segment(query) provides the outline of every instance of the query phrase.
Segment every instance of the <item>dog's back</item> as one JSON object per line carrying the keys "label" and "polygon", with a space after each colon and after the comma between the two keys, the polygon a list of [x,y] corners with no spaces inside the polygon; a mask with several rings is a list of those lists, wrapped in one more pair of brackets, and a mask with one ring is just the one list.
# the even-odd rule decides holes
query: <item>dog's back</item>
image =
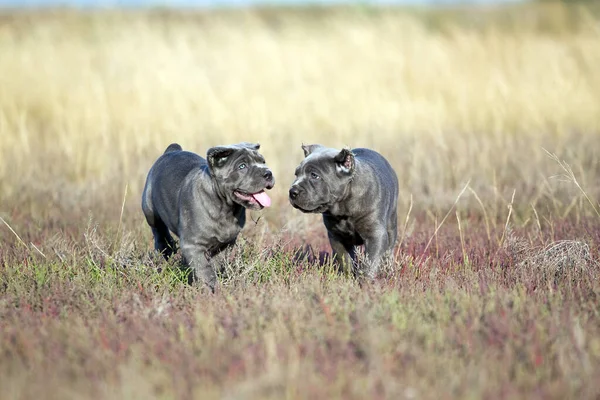
{"label": "dog's back", "polygon": [[398,197],[398,180],[397,175],[392,167],[386,159],[379,153],[373,150],[364,148],[351,149],[357,162],[368,165],[380,183],[382,191],[388,195],[394,203]]}
{"label": "dog's back", "polygon": [[169,145],[163,154],[157,160],[149,171],[142,197],[142,208],[148,222],[151,226],[155,226],[155,221],[159,219],[166,222],[167,226],[172,232],[177,233],[178,223],[178,211],[179,193],[187,176],[193,171],[202,169],[206,167],[206,160],[196,154],[182,150],[182,147],[178,144],[174,143]]}

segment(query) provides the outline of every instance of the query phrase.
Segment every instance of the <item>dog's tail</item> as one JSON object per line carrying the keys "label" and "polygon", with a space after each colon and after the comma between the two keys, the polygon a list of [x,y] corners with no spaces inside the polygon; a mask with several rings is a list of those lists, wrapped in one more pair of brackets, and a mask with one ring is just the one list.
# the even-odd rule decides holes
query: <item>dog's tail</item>
{"label": "dog's tail", "polygon": [[182,147],[178,144],[176,143],[171,143],[166,149],[164,153],[165,154],[175,151],[182,151]]}

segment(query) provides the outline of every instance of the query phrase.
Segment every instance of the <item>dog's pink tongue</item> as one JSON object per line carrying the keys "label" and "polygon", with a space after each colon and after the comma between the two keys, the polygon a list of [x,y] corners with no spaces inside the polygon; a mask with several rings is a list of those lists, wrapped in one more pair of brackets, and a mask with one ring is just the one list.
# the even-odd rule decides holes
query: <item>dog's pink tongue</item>
{"label": "dog's pink tongue", "polygon": [[264,207],[269,207],[271,204],[271,200],[269,196],[263,191],[261,191],[261,192],[253,194],[253,198],[261,205]]}

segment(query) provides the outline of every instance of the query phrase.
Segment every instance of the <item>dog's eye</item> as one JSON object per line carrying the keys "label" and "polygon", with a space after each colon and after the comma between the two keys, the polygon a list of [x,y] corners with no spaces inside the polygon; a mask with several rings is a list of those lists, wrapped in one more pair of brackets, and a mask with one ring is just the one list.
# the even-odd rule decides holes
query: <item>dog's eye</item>
{"label": "dog's eye", "polygon": [[244,163],[243,163],[239,165],[238,168],[239,169],[244,169],[246,168],[246,164]]}
{"label": "dog's eye", "polygon": [[320,179],[320,176],[317,174],[313,172],[311,172],[311,178],[316,180]]}

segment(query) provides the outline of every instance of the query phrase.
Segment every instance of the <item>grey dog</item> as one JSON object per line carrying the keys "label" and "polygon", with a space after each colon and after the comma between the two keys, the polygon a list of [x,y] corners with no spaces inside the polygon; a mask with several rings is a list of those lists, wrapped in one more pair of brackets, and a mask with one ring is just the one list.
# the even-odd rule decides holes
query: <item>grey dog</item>
{"label": "grey dog", "polygon": [[[374,278],[384,254],[392,249],[397,239],[397,219],[398,181],[396,173],[384,157],[372,150],[362,148],[338,150],[316,144],[302,146],[305,158],[295,171],[296,178],[289,191],[290,202],[296,208],[306,213],[322,213],[335,260],[352,266],[353,274],[358,277]],[[364,245],[367,258],[365,266],[359,266],[356,261],[355,250],[358,245]]]}
{"label": "grey dog", "polygon": [[214,291],[216,280],[214,258],[227,248],[233,245],[245,222],[245,208],[257,210],[270,206],[271,200],[264,190],[273,188],[275,180],[262,155],[258,151],[260,144],[243,143],[210,148],[205,159],[194,153],[182,150],[181,146],[175,143],[168,146],[149,171],[142,197],[142,208],[147,221],[152,229],[156,249],[167,259],[175,252],[175,243],[170,231],[179,236],[184,264],[191,269],[196,279],[201,279]]}

